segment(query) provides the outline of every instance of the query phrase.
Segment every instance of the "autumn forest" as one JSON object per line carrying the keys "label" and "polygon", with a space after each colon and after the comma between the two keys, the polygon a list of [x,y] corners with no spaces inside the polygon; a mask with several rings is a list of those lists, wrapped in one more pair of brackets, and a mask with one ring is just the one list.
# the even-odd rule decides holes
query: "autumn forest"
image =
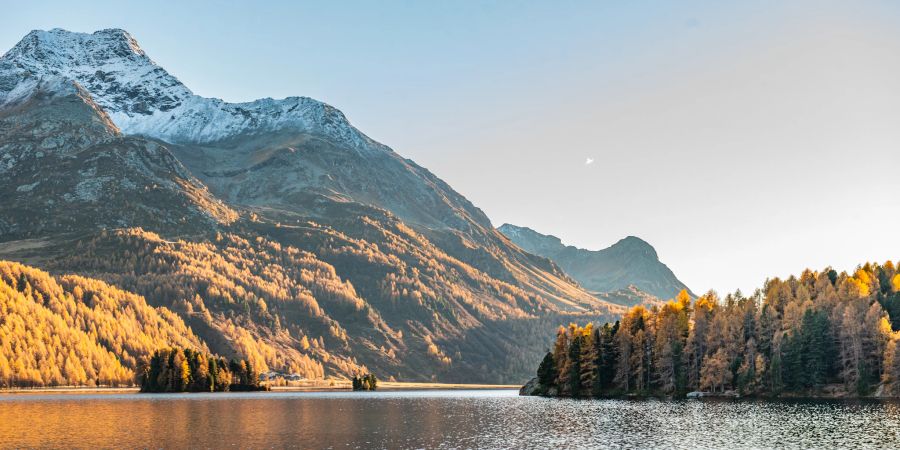
{"label": "autumn forest", "polygon": [[649,308],[638,304],[617,321],[600,326],[572,324],[558,329],[556,342],[540,364],[536,377],[522,391],[536,395],[579,397],[610,397],[627,395],[683,397],[690,392],[727,396],[900,397],[900,272],[890,260],[883,265],[866,264],[849,274],[827,269],[817,272],[806,270],[798,277],[769,280],[763,288],[746,297],[739,291],[720,299],[714,291],[693,300],[684,292],[663,305]]}

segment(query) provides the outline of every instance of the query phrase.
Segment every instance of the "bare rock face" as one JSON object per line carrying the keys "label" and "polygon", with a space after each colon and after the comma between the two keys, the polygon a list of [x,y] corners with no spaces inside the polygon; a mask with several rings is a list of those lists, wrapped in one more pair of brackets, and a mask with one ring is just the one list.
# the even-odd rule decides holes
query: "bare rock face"
{"label": "bare rock face", "polygon": [[125,30],[111,29],[99,31],[92,34],[69,32],[60,28],[48,31],[36,30],[30,33],[0,59],[0,105],[3,92],[15,91],[17,86],[35,79],[59,77],[78,82],[94,96],[102,107],[112,115],[126,117],[151,115],[156,111],[169,111],[179,107],[193,94],[176,79],[151,61],[132,37]]}
{"label": "bare rock face", "polygon": [[583,286],[589,290],[604,294],[618,292],[614,296],[632,298],[627,302],[635,304],[644,302],[634,294],[632,287],[661,299],[674,298],[680,290],[687,289],[690,295],[695,296],[658,257],[654,248],[648,243],[634,236],[624,238],[608,248],[600,250],[588,250],[565,245],[555,236],[541,234],[529,228],[505,224],[498,229],[518,246],[529,252],[548,258],[557,264]]}
{"label": "bare rock face", "polygon": [[533,377],[535,378],[530,379],[527,383],[520,388],[519,393],[520,396],[533,396],[540,395],[543,391],[542,387],[538,381],[537,377]]}

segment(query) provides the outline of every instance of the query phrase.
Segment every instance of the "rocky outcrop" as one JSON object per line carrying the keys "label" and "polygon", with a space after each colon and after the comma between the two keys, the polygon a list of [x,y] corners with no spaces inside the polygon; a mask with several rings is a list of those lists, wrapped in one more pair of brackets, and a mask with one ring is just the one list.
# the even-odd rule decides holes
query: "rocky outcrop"
{"label": "rocky outcrop", "polygon": [[519,396],[533,396],[542,395],[544,392],[543,386],[539,382],[537,377],[534,377],[521,387],[519,391]]}
{"label": "rocky outcrop", "polygon": [[539,382],[537,377],[533,377],[535,378],[530,379],[527,383],[520,388],[519,393],[520,396],[530,396],[539,395],[540,392],[542,392],[541,386]]}

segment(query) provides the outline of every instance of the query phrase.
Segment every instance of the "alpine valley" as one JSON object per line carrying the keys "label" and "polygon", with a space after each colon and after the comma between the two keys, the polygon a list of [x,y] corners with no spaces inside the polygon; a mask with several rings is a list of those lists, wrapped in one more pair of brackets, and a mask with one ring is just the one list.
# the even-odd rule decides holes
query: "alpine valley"
{"label": "alpine valley", "polygon": [[631,303],[648,302],[686,287],[658,260],[650,244],[631,240],[616,245],[612,264],[568,248],[544,252],[521,241],[521,229],[496,230],[482,211],[429,171],[361,133],[335,107],[304,97],[234,103],[199,96],[150,59],[128,32],[115,28],[87,34],[56,29],[31,32],[0,59],[0,261],[0,344],[0,385],[130,384],[139,365],[158,349],[177,345],[250,361],[257,370],[295,373],[307,378],[346,377],[369,371],[384,379],[517,383],[529,379],[559,323],[609,320],[620,316]]}

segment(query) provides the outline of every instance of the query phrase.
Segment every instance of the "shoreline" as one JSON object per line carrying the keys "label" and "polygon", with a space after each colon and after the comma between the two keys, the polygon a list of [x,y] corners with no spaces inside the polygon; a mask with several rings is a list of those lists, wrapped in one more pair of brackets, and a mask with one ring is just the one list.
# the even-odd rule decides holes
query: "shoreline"
{"label": "shoreline", "polygon": [[48,387],[26,388],[4,388],[0,389],[0,394],[32,393],[110,393],[121,392],[126,393],[130,392],[137,393],[140,391],[140,387],[113,387],[67,386],[65,387]]}
{"label": "shoreline", "polygon": [[[427,390],[488,390],[501,389],[517,390],[521,385],[466,384],[462,383],[401,382],[395,382],[379,381],[377,391],[399,391],[408,390],[412,391]],[[140,393],[140,387],[88,387],[67,386],[63,387],[14,388],[0,389],[0,394],[54,393],[68,394],[81,393]],[[258,391],[261,392],[325,392],[352,391],[351,384],[349,380],[315,380],[289,386],[272,386],[269,391]]]}
{"label": "shoreline", "polygon": [[[518,385],[471,384],[459,383],[406,382],[398,382],[378,381],[378,387],[376,391],[419,390],[479,390],[502,389],[517,390],[522,386]],[[271,392],[314,391],[338,391],[351,390],[351,382],[342,380],[335,380],[332,385],[330,381],[323,384],[314,383],[309,385],[287,386],[271,386]]]}

